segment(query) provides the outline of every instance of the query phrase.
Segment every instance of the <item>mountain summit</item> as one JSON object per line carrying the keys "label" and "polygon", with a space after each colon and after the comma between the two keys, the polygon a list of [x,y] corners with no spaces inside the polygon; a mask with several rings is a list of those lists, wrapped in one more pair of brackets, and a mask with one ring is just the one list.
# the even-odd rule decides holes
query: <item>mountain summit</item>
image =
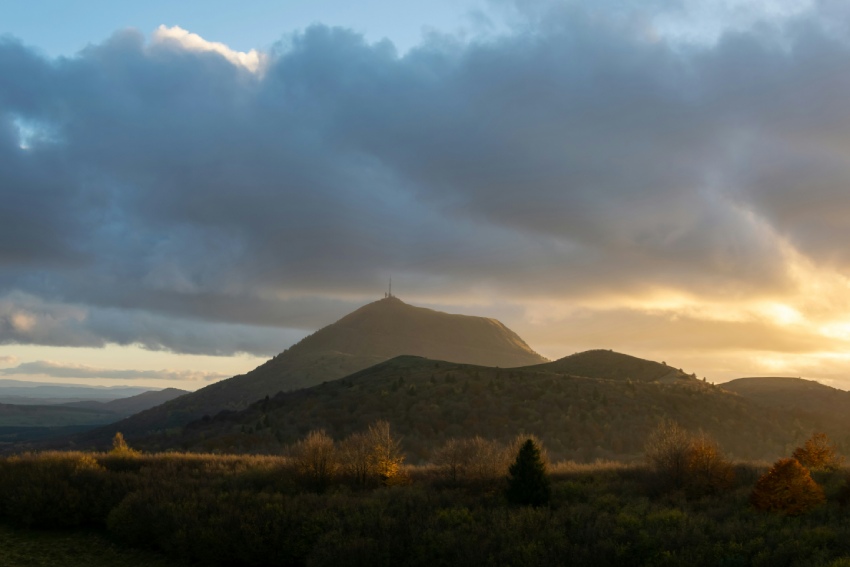
{"label": "mountain summit", "polygon": [[122,431],[125,435],[136,436],[181,426],[207,415],[211,416],[223,410],[241,410],[253,402],[280,392],[304,388],[341,378],[399,355],[413,355],[437,360],[486,366],[515,367],[544,363],[546,359],[535,352],[515,333],[496,319],[446,313],[409,305],[392,295],[361,307],[338,321],[321,329],[250,372],[215,383],[85,436],[83,440],[110,438],[115,431]]}

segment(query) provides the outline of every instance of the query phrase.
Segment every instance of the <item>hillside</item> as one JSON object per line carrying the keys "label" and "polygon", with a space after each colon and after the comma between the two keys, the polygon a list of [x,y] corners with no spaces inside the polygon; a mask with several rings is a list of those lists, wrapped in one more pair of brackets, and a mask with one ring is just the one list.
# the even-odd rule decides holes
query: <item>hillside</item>
{"label": "hillside", "polygon": [[78,440],[107,442],[116,431],[121,431],[130,439],[155,431],[176,430],[193,420],[214,415],[223,410],[239,410],[245,408],[252,402],[278,393],[312,386],[340,378],[400,355],[424,356],[456,362],[505,367],[523,366],[545,362],[545,358],[534,352],[519,336],[495,319],[445,313],[409,305],[393,296],[366,305],[304,339],[297,344],[250,372],[211,385],[131,417],[112,426],[93,432]]}
{"label": "hillside", "polygon": [[[403,441],[412,462],[427,460],[434,449],[451,437],[481,436],[506,440],[523,431],[540,436],[555,459],[638,458],[650,430],[663,418],[673,418],[691,431],[702,429],[714,436],[730,454],[743,458],[772,458],[786,453],[811,433],[811,423],[789,421],[779,412],[759,406],[742,397],[694,379],[667,381],[631,380],[615,373],[606,378],[575,376],[556,371],[558,363],[513,369],[501,369],[436,361],[407,356],[396,358],[332,383],[278,395],[237,412],[195,422],[186,427],[182,436],[149,438],[141,445],[147,449],[181,448],[196,451],[251,452],[279,452],[282,445],[295,441],[313,429],[324,429],[338,440],[378,419],[387,419]],[[601,367],[607,373],[614,362],[627,360],[617,353],[591,355],[604,363]]]}
{"label": "hillside", "polygon": [[799,414],[810,415],[828,424],[839,424],[850,428],[850,392],[833,388],[815,381],[788,377],[753,377],[738,379],[719,385],[724,389],[751,400],[761,405]]}

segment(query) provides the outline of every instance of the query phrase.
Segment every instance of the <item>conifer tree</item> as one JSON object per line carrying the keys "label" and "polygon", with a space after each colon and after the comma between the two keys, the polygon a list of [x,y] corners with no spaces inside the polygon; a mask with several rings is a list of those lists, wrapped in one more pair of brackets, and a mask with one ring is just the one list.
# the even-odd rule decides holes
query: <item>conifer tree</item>
{"label": "conifer tree", "polygon": [[519,505],[542,506],[548,504],[551,496],[550,481],[542,458],[540,449],[532,439],[528,439],[521,447],[514,462],[509,469],[508,484],[506,495],[510,502]]}

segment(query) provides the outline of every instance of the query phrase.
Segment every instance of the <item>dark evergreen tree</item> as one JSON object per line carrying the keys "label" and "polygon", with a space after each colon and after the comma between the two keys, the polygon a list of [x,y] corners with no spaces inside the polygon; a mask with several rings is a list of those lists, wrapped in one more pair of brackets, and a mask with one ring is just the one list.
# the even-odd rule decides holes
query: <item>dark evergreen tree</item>
{"label": "dark evergreen tree", "polygon": [[507,499],[512,503],[519,505],[542,506],[548,504],[551,496],[550,481],[539,448],[532,439],[528,439],[521,447],[514,463],[509,467],[508,486],[506,492]]}

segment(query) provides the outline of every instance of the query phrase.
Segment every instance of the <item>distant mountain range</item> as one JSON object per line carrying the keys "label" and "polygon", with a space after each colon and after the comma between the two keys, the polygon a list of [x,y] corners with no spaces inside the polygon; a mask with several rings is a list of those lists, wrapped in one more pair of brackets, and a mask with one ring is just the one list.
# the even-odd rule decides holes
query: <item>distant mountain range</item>
{"label": "distant mountain range", "polygon": [[25,404],[45,404],[64,403],[73,401],[94,400],[107,401],[135,396],[151,390],[151,387],[105,386],[93,386],[87,385],[31,382],[11,379],[0,379],[0,403]]}
{"label": "distant mountain range", "polygon": [[174,388],[167,388],[159,391],[145,391],[137,395],[108,401],[88,400],[45,405],[27,404],[0,404],[0,446],[80,432],[97,426],[114,422],[138,412],[148,409],[187,393],[186,391]]}

